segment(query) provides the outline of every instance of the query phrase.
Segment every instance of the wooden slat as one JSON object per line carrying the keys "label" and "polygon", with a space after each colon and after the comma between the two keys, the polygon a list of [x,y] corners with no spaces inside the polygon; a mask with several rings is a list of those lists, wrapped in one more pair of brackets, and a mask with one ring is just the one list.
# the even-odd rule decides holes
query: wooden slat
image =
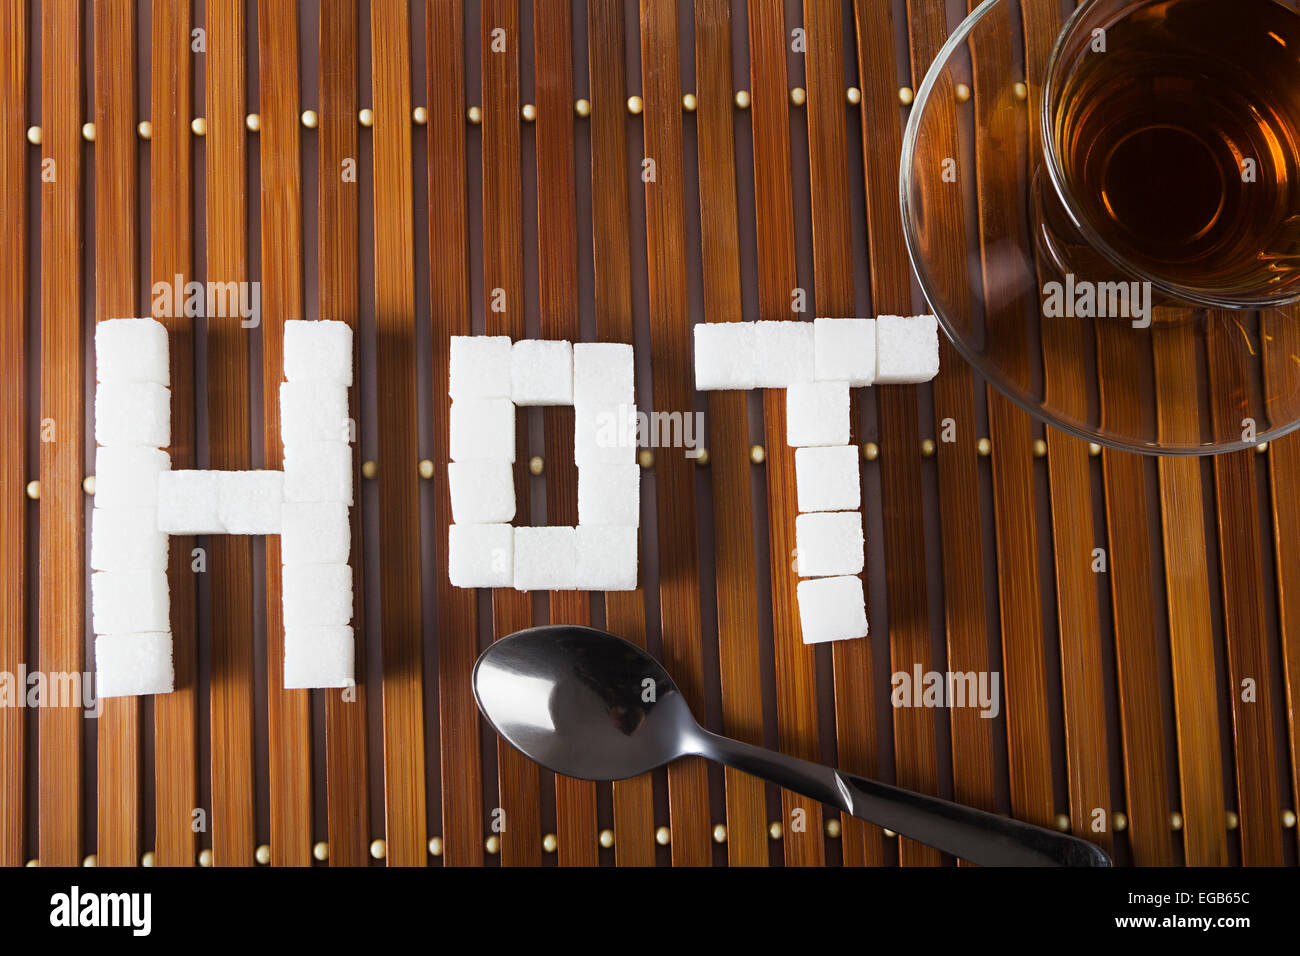
{"label": "wooden slat", "polygon": [[[980,468],[976,451],[977,436],[971,368],[945,335],[940,335],[940,370],[933,384],[935,431],[942,431],[944,419],[951,419],[956,432],[956,443],[938,442],[936,452],[948,665],[949,671],[987,673],[996,669],[988,649],[985,565],[986,544],[980,514]],[[994,770],[994,721],[983,718],[975,707],[950,710],[954,800],[991,812],[996,809]],[[908,4],[913,85],[916,89],[948,36],[944,6],[925,0]],[[952,101],[941,94],[932,99],[930,108],[938,111],[932,124],[927,126],[926,147],[932,159],[958,155],[957,120]],[[941,286],[967,301],[970,297],[969,278],[963,264],[965,248],[955,243],[940,260]],[[951,213],[962,217],[943,233],[952,237],[968,235],[964,209],[954,208]],[[864,125],[864,142],[873,132]]]}
{"label": "wooden slat", "polygon": [[[1071,829],[1108,849],[1111,843],[1110,779],[1101,651],[1100,607],[1091,551],[1106,544],[1095,540],[1092,522],[1092,478],[1086,445],[1074,436],[1050,427],[1046,432],[1066,743]],[[1154,620],[1144,473],[1141,459],[1129,453],[1107,453],[1104,463],[1110,553],[1109,580],[1112,587],[1120,679],[1132,845],[1141,862],[1172,863],[1161,722],[1165,709],[1153,643]],[[1041,325],[1046,401],[1078,421],[1087,420],[1087,378],[1081,358],[1086,356],[1087,323],[1064,318]],[[1028,3],[1022,9],[1027,84],[1035,91],[1041,88],[1050,52],[1063,24],[1059,5]],[[1102,415],[1116,418],[1137,413],[1137,400],[1127,388],[1117,393],[1104,390],[1109,373],[1101,357]],[[1035,168],[1041,155],[1037,110],[1028,109],[1029,168]],[[1098,326],[1099,349],[1106,353],[1102,338],[1113,339],[1117,329]],[[1101,833],[1094,830],[1098,810],[1106,824]],[[1137,376],[1110,379],[1130,384]],[[1050,281],[1041,267],[1039,282]]]}
{"label": "wooden slat", "polygon": [[[525,338],[525,292],[523,274],[523,223],[521,172],[519,76],[520,38],[518,5],[508,0],[487,0],[481,13],[483,220],[485,327],[487,335],[508,335],[514,340]],[[497,741],[499,793],[508,828],[501,841],[501,858],[504,865],[536,865],[542,862],[538,767],[499,737]],[[498,639],[533,624],[530,596],[510,589],[495,589],[492,596],[494,637]],[[528,525],[530,481],[526,465],[527,431],[526,415],[516,417],[516,525]],[[492,50],[494,29],[505,30],[506,48],[503,53]],[[504,310],[494,311],[495,290],[502,290]]]}
{"label": "wooden slat", "polygon": [[[708,392],[710,459],[713,501],[718,634],[723,733],[756,745],[763,744],[763,715],[754,539],[746,396],[739,391]],[[701,0],[695,4],[695,25],[698,162],[704,315],[709,322],[742,321],[742,303],[732,95],[731,0]],[[761,780],[729,767],[725,772],[728,861],[734,866],[766,866],[769,860],[765,787]]]}
{"label": "wooden slat", "polygon": [[[807,113],[810,160],[815,300],[819,317],[854,317],[855,311],[850,183],[847,147],[843,34],[839,5],[805,0]],[[832,646],[838,758],[838,767],[869,778],[876,777],[878,763],[871,648],[870,640],[837,641]],[[855,817],[841,813],[843,862],[847,866],[878,865],[883,861],[882,830]],[[854,435],[860,434],[855,405],[852,417]]]}
{"label": "wooden slat", "polygon": [[[173,642],[174,692],[154,697],[155,860],[158,866],[193,866],[196,861],[197,836],[192,827],[192,811],[199,803],[198,792],[196,576],[191,568],[193,537],[171,537],[168,568]],[[191,150],[190,130],[192,75],[189,6],[156,0],[152,8],[151,91],[152,136],[150,143],[151,208],[168,210],[167,214],[152,217],[150,236],[150,281],[172,283],[175,276],[193,274]],[[155,316],[168,328],[171,390],[171,462],[174,470],[195,468],[194,329],[191,317]]]}
{"label": "wooden slat", "polygon": [[[1300,598],[1300,436],[1293,434],[1271,442],[1268,450],[1276,572],[1277,576],[1281,654],[1289,734],[1293,800],[1300,800],[1300,616],[1297,612],[1297,602]],[[1286,395],[1294,382],[1300,362],[1300,335],[1296,327],[1300,320],[1300,308],[1292,307],[1264,312],[1261,317],[1261,333],[1266,395]]]}
{"label": "wooden slat", "polygon": [[[533,10],[536,107],[536,151],[540,325],[542,338],[576,340],[579,336],[577,274],[578,256],[573,129],[573,57],[570,0],[535,0]],[[595,866],[598,862],[596,784],[556,774],[557,859],[561,865]],[[546,486],[548,525],[577,526],[577,472],[573,457],[574,412],[571,408],[549,407],[544,410],[547,469]],[[579,590],[550,593],[550,623],[590,625],[590,595]]]}
{"label": "wooden slat", "polygon": [[[884,386],[876,389],[880,437],[880,457],[888,627],[892,670],[910,672],[919,665],[923,673],[932,670],[921,486],[917,392],[916,386]],[[892,49],[893,14],[857,0],[855,4],[863,111],[865,183],[874,311],[880,314],[911,314],[911,294],[908,265],[894,182],[902,135],[891,57],[880,54]],[[896,780],[901,787],[937,794],[936,715],[932,708],[906,707],[894,711]],[[935,865],[941,862],[938,851],[909,840],[899,840],[900,864]]]}
{"label": "wooden slat", "polygon": [[[1218,703],[1220,698],[1215,675],[1215,637],[1211,614],[1201,462],[1185,457],[1163,457],[1158,462],[1174,705],[1175,709],[1185,863],[1189,865],[1225,865],[1228,861]],[[1187,394],[1193,387],[1198,368],[1190,313],[1155,312],[1154,365],[1158,392],[1170,395]],[[1199,411],[1177,403],[1162,402],[1157,405],[1158,433],[1162,441],[1193,443],[1199,438]]]}
{"label": "wooden slat", "polygon": [[[255,846],[253,648],[252,566],[251,541],[247,536],[216,535],[209,538],[209,568],[211,596],[211,663],[210,667],[212,836],[215,865],[252,865]],[[207,34],[206,89],[207,136],[206,141],[207,281],[241,283],[248,280],[245,143],[245,38],[244,5],[236,0],[208,0],[205,19]],[[212,469],[245,470],[251,468],[249,334],[236,316],[207,316],[209,456]]]}
{"label": "wooden slat", "polygon": [[[791,320],[791,295],[798,282],[796,263],[785,59],[787,38],[780,4],[751,5],[748,14],[758,269],[758,318],[766,320]],[[779,742],[780,751],[809,760],[820,760],[814,647],[802,644],[796,594],[797,579],[788,560],[794,551],[797,508],[793,451],[786,443],[786,397],[783,388],[764,391],[764,426],[768,493],[769,543]],[[822,865],[824,858],[822,815],[820,803],[783,789],[784,858],[787,865]],[[805,829],[796,831],[791,825],[797,811],[801,812]]]}
{"label": "wooden slat", "polygon": [[[594,297],[598,340],[633,344],[634,334],[631,289],[630,218],[629,185],[626,173],[626,41],[621,0],[589,0],[587,10],[590,101],[590,136],[592,183]],[[653,866],[655,860],[653,791],[650,773],[613,783],[613,803],[616,864],[622,866]],[[633,592],[611,592],[605,595],[605,623],[608,630],[643,647],[647,644],[644,593],[640,586]]]}
{"label": "wooden slat", "polygon": [[[1038,564],[1039,534],[1035,504],[1031,418],[991,386],[987,387],[998,567],[999,603],[1001,617],[1011,805],[1013,816],[1041,825],[1050,825],[1054,815],[1044,649],[1042,590]],[[1022,318],[1000,289],[1007,280],[987,245],[1013,233],[1023,198],[1022,170],[1007,168],[1016,157],[999,144],[1021,141],[1024,115],[1011,104],[1011,31],[1006,7],[991,11],[988,30],[980,31],[972,43],[974,124],[985,133],[975,141],[986,326],[999,342],[1020,342],[1009,328]],[[1008,349],[1004,362],[1023,381],[1028,358],[1022,349]]]}
{"label": "wooden slat", "polygon": [[[82,61],[80,4],[71,0],[57,0],[41,5],[41,92],[42,114],[41,244],[40,419],[54,423],[55,440],[40,443],[39,631],[39,668],[47,675],[84,672],[85,592],[83,468],[83,351],[80,255],[81,137],[80,89]],[[39,858],[45,866],[80,865],[82,843],[82,757],[83,713],[75,701],[46,700],[38,718]]]}
{"label": "wooden slat", "polygon": [[[433,361],[432,417],[435,496],[434,521],[437,602],[439,709],[441,736],[441,779],[456,784],[443,786],[442,805],[443,860],[445,865],[481,865],[483,860],[480,729],[470,678],[477,653],[477,610],[474,591],[453,587],[449,581],[445,545],[451,520],[450,500],[446,476],[449,459],[449,343],[451,336],[471,334],[470,322],[465,117],[464,6],[462,0],[427,4],[427,58],[429,241]],[[509,821],[504,842],[509,842],[513,821]]]}
{"label": "wooden slat", "polygon": [[[344,161],[358,159],[357,106],[357,8],[350,0],[322,0],[320,27],[320,119],[318,171],[319,319],[348,322],[354,333],[353,387],[349,396],[351,420],[360,422],[360,356],[358,272],[358,186],[354,176],[349,182],[343,178]],[[365,663],[364,565],[361,506],[351,508],[352,543],[350,560],[354,571],[354,598],[355,688],[325,690],[325,743],[328,832],[331,866],[362,866],[368,861],[369,805]],[[354,488],[361,488],[359,443],[353,453]]]}
{"label": "wooden slat", "polygon": [[[640,12],[644,149],[656,164],[656,179],[645,184],[647,262],[653,395],[657,411],[693,411],[692,351],[685,240],[682,122],[677,12],[675,5],[642,1]],[[655,467],[660,573],[660,601],[663,662],[695,713],[703,715],[702,649],[693,463],[678,449],[659,449]],[[668,774],[672,860],[676,866],[707,865],[711,856],[707,776],[702,758],[687,758],[670,764]]]}
{"label": "wooden slat", "polygon": [[[135,63],[135,9],[127,0],[96,0],[94,7],[94,50],[95,311],[97,320],[138,316],[139,238],[136,233],[137,191],[135,112],[135,71],[122,65]],[[104,699],[97,729],[98,756],[97,859],[103,866],[133,866],[139,857],[141,809],[140,701],[136,696]]]}
{"label": "wooden slat", "polygon": [[[27,500],[22,490],[26,486],[27,410],[25,275],[26,212],[25,201],[27,22],[23,0],[8,0],[0,5],[0,85],[10,92],[0,104],[0,235],[11,237],[9,248],[0,262],[0,434],[0,486],[6,490],[0,498],[0,671],[16,675],[25,661]],[[24,707],[0,707],[0,856],[0,866],[16,866],[23,862],[25,803]]]}
{"label": "wooden slat", "polygon": [[378,480],[383,681],[385,826],[389,866],[424,866],[427,860],[425,800],[420,552],[419,536],[412,533],[419,520],[416,417],[415,314],[409,12],[405,4],[379,4],[371,8],[371,50],[374,122],[373,131],[374,174],[376,371],[378,390]]}
{"label": "wooden slat", "polygon": [[[1279,829],[1281,807],[1276,763],[1273,709],[1269,696],[1273,689],[1264,603],[1261,528],[1255,476],[1256,452],[1247,450],[1215,456],[1214,466],[1224,618],[1243,864],[1252,865],[1281,865],[1283,859]],[[1217,435],[1241,431],[1241,412],[1248,390],[1248,371],[1239,347],[1211,340],[1207,344],[1213,418]],[[1209,322],[1221,326],[1242,321],[1232,314],[1210,313]],[[1253,697],[1246,700],[1245,680],[1253,683]],[[1256,357],[1260,351],[1256,342],[1250,349]],[[1242,328],[1242,335],[1253,337]]]}
{"label": "wooden slat", "polygon": [[[278,469],[283,461],[278,393],[283,376],[283,322],[303,318],[302,260],[303,246],[299,137],[297,4],[286,2],[258,3],[259,84],[261,126],[259,136],[261,243],[262,367],[265,468]],[[280,536],[265,535],[265,559],[267,728],[270,787],[269,822],[272,864],[282,866],[311,866],[312,827],[311,770],[312,735],[309,690],[283,688],[284,638],[282,609]]]}

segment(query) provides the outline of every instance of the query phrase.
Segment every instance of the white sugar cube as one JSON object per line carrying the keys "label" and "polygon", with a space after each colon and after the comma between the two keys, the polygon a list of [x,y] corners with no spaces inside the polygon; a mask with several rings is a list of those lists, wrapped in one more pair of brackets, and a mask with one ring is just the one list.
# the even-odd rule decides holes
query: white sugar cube
{"label": "white sugar cube", "polygon": [[344,564],[294,565],[283,565],[282,572],[283,619],[286,632],[289,628],[319,626],[343,626],[350,623],[353,615],[353,572],[351,566]]}
{"label": "white sugar cube", "polygon": [[814,379],[821,381],[848,381],[851,386],[870,386],[874,381],[876,369],[876,343],[875,320],[852,318],[816,318],[814,324]]}
{"label": "white sugar cube", "polygon": [[454,461],[489,460],[514,463],[515,459],[515,406],[510,399],[490,398],[454,400],[451,405],[449,431],[450,458]]}
{"label": "white sugar cube", "polygon": [[349,559],[351,540],[351,525],[347,506],[340,502],[285,502],[282,507],[280,537],[282,563],[287,564],[346,564]]}
{"label": "white sugar cube", "polygon": [[97,634],[112,634],[142,632],[163,632],[169,630],[169,588],[165,570],[157,568],[122,571],[97,571],[91,575],[92,630]]}
{"label": "white sugar cube", "polygon": [[352,446],[341,442],[308,442],[298,445],[286,446],[284,456],[283,500],[287,502],[338,502],[351,506],[353,502],[353,479]]}
{"label": "white sugar cube", "polygon": [[590,464],[578,466],[578,482],[577,497],[579,525],[620,525],[638,527],[640,522],[640,469],[638,465],[611,465]]}
{"label": "white sugar cube", "polygon": [[848,382],[812,382],[793,385],[788,388],[786,401],[787,415],[787,444],[793,447],[843,445],[848,443],[850,436],[850,399]]}
{"label": "white sugar cube", "polygon": [[814,381],[814,328],[812,322],[796,321],[757,321],[755,325],[755,354],[754,385],[758,387],[787,387],[794,384]]}
{"label": "white sugar cube", "polygon": [[719,322],[695,324],[694,329],[695,386],[697,390],[748,390],[756,386],[757,354],[756,322]]}
{"label": "white sugar cube", "polygon": [[282,443],[287,446],[316,441],[350,442],[352,436],[352,425],[349,414],[347,386],[327,381],[281,382],[279,393]]}
{"label": "white sugar cube", "polygon": [[218,472],[212,471],[181,470],[161,472],[158,476],[157,529],[167,534],[219,534],[225,531],[219,516],[219,495]]}
{"label": "white sugar cube", "polygon": [[149,382],[110,382],[97,385],[95,396],[95,439],[102,446],[141,446],[161,448],[170,445],[170,392],[168,388]]}
{"label": "white sugar cube", "polygon": [[96,507],[111,508],[138,507],[156,507],[158,495],[158,475],[171,469],[169,453],[158,449],[139,446],[98,447],[95,454],[95,487],[94,500]]}
{"label": "white sugar cube", "polygon": [[856,511],[801,514],[796,517],[796,550],[799,577],[814,577],[858,574],[864,569],[864,539],[862,515]]}
{"label": "white sugar cube", "polygon": [[347,387],[352,385],[354,358],[352,329],[346,322],[325,320],[321,321],[290,320],[284,323],[283,358],[285,377],[291,382],[324,381]]}
{"label": "white sugar cube", "polygon": [[522,591],[545,590],[570,590],[576,588],[576,530],[572,527],[515,527],[514,558],[514,587]]}
{"label": "white sugar cube", "polygon": [[280,534],[284,473],[279,471],[220,471],[218,475],[218,517],[227,534]]}
{"label": "white sugar cube", "polygon": [[575,530],[575,544],[577,555],[575,587],[583,590],[602,591],[627,591],[636,589],[638,576],[638,529],[634,526],[592,526],[580,524]]}
{"label": "white sugar cube", "polygon": [[352,626],[330,626],[286,627],[284,638],[284,659],[283,680],[285,689],[349,687],[354,685],[355,638]]}
{"label": "white sugar cube", "polygon": [[118,382],[143,382],[166,386],[170,385],[169,351],[167,330],[161,323],[151,318],[125,318],[100,321],[95,327],[96,380],[101,383]]}
{"label": "white sugar cube", "polygon": [[800,581],[797,586],[797,597],[803,641],[807,644],[866,637],[868,632],[863,586],[859,577],[845,576]]}
{"label": "white sugar cube", "polygon": [[627,464],[635,461],[637,441],[637,408],[632,405],[613,405],[585,403],[575,406],[575,460],[579,467],[590,464]]}
{"label": "white sugar cube", "polygon": [[854,446],[798,447],[795,453],[797,502],[799,512],[855,511],[861,507],[861,492],[858,449]]}
{"label": "white sugar cube", "polygon": [[569,341],[523,340],[513,344],[511,355],[511,399],[517,406],[548,405],[569,405],[573,403],[573,347]]}
{"label": "white sugar cube", "polygon": [[169,536],[157,530],[156,509],[142,507],[102,508],[96,507],[92,513],[90,564],[93,571],[120,571],[150,569],[165,569],[167,565]]}
{"label": "white sugar cube", "polygon": [[174,689],[174,673],[171,634],[165,631],[155,632],[108,634],[96,637],[94,646],[96,673],[96,693],[99,698],[171,693]]}
{"label": "white sugar cube", "polygon": [[511,586],[514,581],[514,528],[507,524],[466,525],[454,524],[449,527],[448,565],[449,579],[454,586],[464,588],[490,588]]}
{"label": "white sugar cube", "polygon": [[511,398],[511,339],[507,336],[454,336],[450,339],[449,362],[449,395],[455,400],[470,398]]}
{"label": "white sugar cube", "polygon": [[513,520],[516,510],[514,475],[511,463],[503,461],[469,461],[448,463],[448,483],[453,519],[456,524],[483,524],[509,522]]}
{"label": "white sugar cube", "polygon": [[937,375],[939,366],[937,320],[934,315],[922,315],[913,317],[879,316],[876,321],[876,369],[875,384],[903,384],[929,381]]}
{"label": "white sugar cube", "polygon": [[578,343],[573,346],[573,403],[635,404],[634,350],[632,345],[621,343]]}

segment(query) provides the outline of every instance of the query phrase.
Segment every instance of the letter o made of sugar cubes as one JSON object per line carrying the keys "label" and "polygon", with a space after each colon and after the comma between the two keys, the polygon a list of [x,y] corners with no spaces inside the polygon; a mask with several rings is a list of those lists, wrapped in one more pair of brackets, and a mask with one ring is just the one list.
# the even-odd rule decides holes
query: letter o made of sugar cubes
{"label": "letter o made of sugar cubes", "polygon": [[354,358],[352,329],[346,322],[329,320],[312,321],[292,320],[284,323],[284,370],[286,379],[291,382],[321,381],[349,387],[353,384],[353,370]]}
{"label": "letter o made of sugar cubes", "polygon": [[151,383],[166,387],[170,385],[169,349],[167,331],[162,324],[151,318],[111,319],[96,323],[95,334],[96,376],[99,383],[122,383],[126,382]]}
{"label": "letter o made of sugar cubes", "polygon": [[488,460],[515,463],[515,406],[510,399],[493,398],[479,399],[453,399],[451,406],[449,430],[449,453],[452,461]]}
{"label": "letter o made of sugar cubes", "polygon": [[639,527],[640,515],[640,488],[641,470],[637,464],[608,465],[588,464],[578,466],[578,526],[590,525]]}
{"label": "letter o made of sugar cubes", "polygon": [[573,400],[575,404],[618,405],[635,406],[635,359],[633,346],[625,343],[576,343],[573,347]]}
{"label": "letter o made of sugar cubes", "polygon": [[573,346],[569,341],[531,340],[514,342],[511,352],[511,399],[516,406],[573,405]]}
{"label": "letter o made of sugar cubes", "polygon": [[848,443],[850,436],[850,404],[848,382],[809,382],[789,386],[786,397],[787,409],[787,444],[794,447],[844,445]]}
{"label": "letter o made of sugar cubes", "polygon": [[448,486],[454,523],[459,524],[484,524],[507,523],[515,519],[516,501],[512,463],[504,461],[465,461],[448,463]]}
{"label": "letter o made of sugar cubes", "polygon": [[454,524],[449,526],[448,557],[449,579],[454,586],[462,588],[491,588],[512,586],[514,581],[514,528],[507,524]]}
{"label": "letter o made of sugar cubes", "polygon": [[514,562],[514,587],[519,591],[553,590],[574,590],[577,586],[577,568],[576,529],[572,527],[552,527],[515,527]]}
{"label": "letter o made of sugar cubes", "polygon": [[170,390],[153,382],[110,382],[97,385],[95,395],[95,439],[102,446],[139,446],[162,448],[170,446]]}
{"label": "letter o made of sugar cubes", "polygon": [[512,345],[509,336],[452,336],[449,343],[449,395],[454,400],[478,398],[510,398],[512,393],[511,372]]}
{"label": "letter o made of sugar cubes", "polygon": [[636,589],[638,577],[638,528],[634,526],[596,526],[580,524],[575,528],[575,546],[577,558],[575,583],[577,588],[588,591],[628,591]]}
{"label": "letter o made of sugar cubes", "polygon": [[865,609],[864,591],[861,580],[853,576],[839,576],[800,581],[796,587],[803,642],[808,644],[865,637],[869,632]]}

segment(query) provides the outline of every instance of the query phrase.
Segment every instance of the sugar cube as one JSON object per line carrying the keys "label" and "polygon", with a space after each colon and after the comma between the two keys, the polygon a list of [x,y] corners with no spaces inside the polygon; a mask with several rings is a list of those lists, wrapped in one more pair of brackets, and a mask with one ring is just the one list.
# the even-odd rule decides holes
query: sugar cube
{"label": "sugar cube", "polygon": [[903,384],[929,381],[937,375],[939,366],[937,320],[934,315],[905,316],[878,316],[876,323],[876,369],[875,384]]}
{"label": "sugar cube", "polygon": [[448,463],[448,485],[454,523],[460,524],[509,523],[515,517],[516,505],[514,477],[511,463],[503,461],[469,461]]}
{"label": "sugar cube", "polygon": [[635,404],[634,350],[632,345],[621,343],[576,343],[573,347],[573,403]]}
{"label": "sugar cube", "polygon": [[280,535],[281,559],[284,564],[346,564],[349,559],[351,539],[351,527],[347,505],[340,502],[285,502],[282,507]]}
{"label": "sugar cube", "polygon": [[450,457],[454,461],[489,460],[513,463],[515,459],[515,406],[510,399],[489,398],[453,400],[451,407],[449,430]]}
{"label": "sugar cube", "polygon": [[850,437],[850,400],[848,382],[812,382],[792,385],[788,388],[786,399],[787,421],[787,443],[794,447],[837,445],[847,444]]}
{"label": "sugar cube", "polygon": [[694,355],[696,390],[748,390],[756,386],[757,352],[756,322],[718,322],[695,324],[694,329]]}
{"label": "sugar cube", "polygon": [[160,532],[171,534],[219,534],[225,531],[219,516],[218,472],[213,471],[180,470],[163,472],[158,475],[157,527]]}
{"label": "sugar cube", "polygon": [[796,448],[795,455],[796,485],[799,512],[854,511],[861,507],[861,493],[858,450],[855,446],[841,445],[837,446]]}
{"label": "sugar cube", "polygon": [[874,381],[876,369],[876,343],[875,320],[852,318],[817,318],[814,322],[814,379],[821,381],[848,381],[851,386],[870,386]]}
{"label": "sugar cube", "polygon": [[171,693],[174,689],[174,676],[171,634],[165,631],[152,632],[107,634],[95,638],[96,693],[99,698]]}
{"label": "sugar cube", "polygon": [[155,507],[158,499],[158,475],[171,469],[170,454],[159,449],[140,446],[111,446],[97,448],[95,455],[95,489],[94,500],[96,507],[109,508],[138,507]]}
{"label": "sugar cube", "polygon": [[156,509],[141,507],[105,508],[96,507],[92,513],[90,564],[94,571],[120,571],[150,569],[165,569],[167,564],[169,536],[157,530]]}
{"label": "sugar cube", "polygon": [[864,539],[862,515],[856,511],[801,514],[796,517],[796,548],[798,573],[802,577],[814,577],[858,574],[864,569]]}
{"label": "sugar cube", "polygon": [[635,406],[582,403],[575,407],[575,460],[579,467],[590,464],[627,464],[635,461],[637,440],[637,410]]}
{"label": "sugar cube", "polygon": [[576,586],[576,532],[574,527],[515,527],[514,558],[514,587],[522,591],[545,590],[573,590]]}
{"label": "sugar cube", "polygon": [[638,465],[611,465],[589,464],[578,467],[577,500],[579,525],[620,525],[638,527],[640,518],[640,469]]}
{"label": "sugar cube", "polygon": [[593,526],[580,524],[575,530],[575,544],[577,555],[575,587],[583,590],[604,591],[627,591],[636,589],[638,577],[638,529],[634,526]]}
{"label": "sugar cube", "polygon": [[342,626],[350,623],[353,615],[353,570],[348,564],[321,564],[309,565],[285,564],[282,569],[283,620],[286,631],[290,628],[317,626]]}
{"label": "sugar cube", "polygon": [[852,576],[839,576],[800,581],[797,586],[797,597],[803,641],[806,644],[865,637],[868,633],[863,586],[859,578]]}
{"label": "sugar cube", "polygon": [[92,628],[95,634],[112,634],[142,632],[161,632],[169,630],[169,588],[165,570],[160,568],[120,571],[95,571],[91,577]]}
{"label": "sugar cube", "polygon": [[353,479],[352,446],[341,442],[308,442],[285,447],[284,459],[283,500],[297,502],[340,502],[349,506],[353,505]]}
{"label": "sugar cube", "polygon": [[95,439],[102,446],[142,446],[161,448],[170,445],[170,392],[168,388],[152,382],[110,382],[97,385],[95,395]]}
{"label": "sugar cube", "polygon": [[218,475],[218,518],[227,534],[278,534],[281,530],[284,473],[279,471],[220,471]]}
{"label": "sugar cube", "polygon": [[484,588],[509,587],[514,583],[514,528],[507,524],[490,524],[468,525],[454,524],[449,527],[448,561],[449,579],[454,586],[464,588]]}
{"label": "sugar cube", "polygon": [[511,398],[516,406],[546,405],[569,405],[573,403],[573,374],[574,362],[572,345],[569,341],[521,340],[513,344],[511,355]]}
{"label": "sugar cube", "polygon": [[286,628],[284,638],[284,662],[283,679],[285,689],[343,687],[354,686],[355,639],[352,626],[310,626]]}
{"label": "sugar cube", "polygon": [[757,321],[755,325],[755,354],[754,385],[758,387],[787,387],[794,384],[814,381],[814,328],[812,322],[796,321]]}
{"label": "sugar cube", "polygon": [[325,320],[319,321],[290,320],[284,323],[283,358],[285,377],[291,382],[324,381],[348,387],[353,384],[354,351],[352,330],[346,322]]}
{"label": "sugar cube", "polygon": [[349,415],[347,386],[326,381],[292,381],[281,383],[279,390],[282,442],[287,446],[314,441],[349,442],[352,437],[352,423]]}
{"label": "sugar cube", "polygon": [[453,400],[472,398],[511,398],[511,339],[507,336],[454,336],[450,339],[449,362],[449,394]]}
{"label": "sugar cube", "polygon": [[170,382],[168,335],[164,325],[151,318],[121,318],[98,322],[95,327],[96,380],[101,383],[120,382],[142,382],[168,386]]}

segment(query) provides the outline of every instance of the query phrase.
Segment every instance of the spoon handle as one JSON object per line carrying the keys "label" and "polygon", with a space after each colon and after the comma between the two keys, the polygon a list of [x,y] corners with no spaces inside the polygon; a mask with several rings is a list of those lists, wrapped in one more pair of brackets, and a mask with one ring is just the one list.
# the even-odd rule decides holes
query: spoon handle
{"label": "spoon handle", "polygon": [[691,752],[775,783],[975,864],[995,866],[1110,866],[1110,860],[1099,847],[1075,837],[864,778],[700,730],[691,743]]}

